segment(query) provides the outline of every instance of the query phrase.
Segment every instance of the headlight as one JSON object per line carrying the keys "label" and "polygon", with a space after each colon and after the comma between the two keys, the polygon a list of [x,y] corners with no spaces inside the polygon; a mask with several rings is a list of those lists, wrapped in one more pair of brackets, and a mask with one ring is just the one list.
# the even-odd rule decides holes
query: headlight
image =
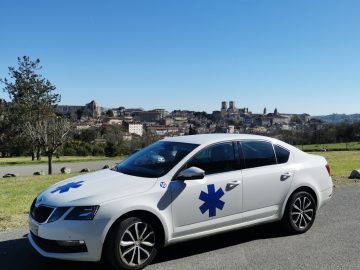
{"label": "headlight", "polygon": [[70,212],[65,218],[65,220],[93,220],[99,208],[99,206],[85,206],[81,207],[74,207]]}
{"label": "headlight", "polygon": [[66,212],[68,211],[69,207],[58,207],[51,215],[48,220],[47,223],[54,222],[61,218],[65,213]]}

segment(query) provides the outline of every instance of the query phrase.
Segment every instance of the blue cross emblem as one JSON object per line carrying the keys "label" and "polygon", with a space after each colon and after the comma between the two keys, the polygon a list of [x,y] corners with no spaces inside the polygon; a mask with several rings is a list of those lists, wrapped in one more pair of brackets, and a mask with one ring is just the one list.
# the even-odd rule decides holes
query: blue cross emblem
{"label": "blue cross emblem", "polygon": [[224,206],[225,202],[219,199],[224,195],[224,191],[220,188],[215,192],[215,188],[214,184],[210,184],[212,185],[207,185],[208,190],[208,194],[203,191],[201,191],[199,198],[201,200],[205,202],[199,207],[199,208],[202,214],[203,214],[207,211],[209,211],[209,217],[213,217],[216,216],[216,209],[222,210]]}
{"label": "blue cross emblem", "polygon": [[66,184],[62,186],[57,187],[57,188],[50,192],[53,193],[57,193],[55,192],[59,191],[59,193],[63,193],[67,192],[72,188],[78,188],[83,185],[81,183],[85,182],[83,181],[80,181],[76,182],[71,182]]}

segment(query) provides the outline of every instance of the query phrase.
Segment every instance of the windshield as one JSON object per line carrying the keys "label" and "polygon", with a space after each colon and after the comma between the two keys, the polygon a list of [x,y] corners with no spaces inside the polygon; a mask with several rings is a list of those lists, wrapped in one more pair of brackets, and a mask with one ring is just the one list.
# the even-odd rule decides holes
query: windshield
{"label": "windshield", "polygon": [[118,165],[115,170],[122,173],[130,175],[143,177],[156,178],[160,177],[164,175],[168,172],[180,161],[199,145],[195,144],[183,143],[176,142],[159,141],[135,153]]}

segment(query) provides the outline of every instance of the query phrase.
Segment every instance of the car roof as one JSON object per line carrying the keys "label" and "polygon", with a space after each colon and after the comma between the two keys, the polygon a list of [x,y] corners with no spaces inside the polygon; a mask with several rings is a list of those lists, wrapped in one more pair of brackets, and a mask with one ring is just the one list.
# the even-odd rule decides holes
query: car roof
{"label": "car roof", "polygon": [[197,144],[201,145],[202,144],[208,144],[213,143],[230,140],[263,140],[272,141],[273,143],[274,139],[272,138],[263,136],[247,134],[227,134],[222,133],[218,134],[208,134],[190,135],[171,137],[162,140],[164,141],[179,142]]}

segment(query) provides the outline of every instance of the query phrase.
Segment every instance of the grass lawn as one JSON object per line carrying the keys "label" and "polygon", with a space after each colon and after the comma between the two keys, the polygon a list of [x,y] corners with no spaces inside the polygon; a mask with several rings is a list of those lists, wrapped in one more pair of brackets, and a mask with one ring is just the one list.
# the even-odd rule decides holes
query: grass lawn
{"label": "grass lawn", "polygon": [[79,173],[74,173],[76,174],[45,176],[35,176],[11,178],[0,178],[0,231],[13,228],[27,225],[27,218],[30,206],[36,195],[49,186],[64,179],[74,176],[79,175]]}
{"label": "grass lawn", "polygon": [[298,146],[295,146],[304,151],[310,152],[311,151],[323,151],[323,149],[326,149],[328,151],[347,151],[360,150],[360,142],[350,142],[348,143],[340,143],[326,144],[322,144],[302,145],[296,145]]}
{"label": "grass lawn", "polygon": [[[94,161],[105,160],[121,160],[125,158],[125,156],[112,157],[98,156],[63,156],[58,158],[54,157],[53,159],[53,163],[78,162]],[[4,158],[0,158],[0,166],[22,165],[26,165],[39,164],[47,163],[47,157],[45,156],[44,155],[40,161],[34,160],[36,161],[31,161],[31,157],[16,157]]]}
{"label": "grass lawn", "polygon": [[335,151],[331,152],[314,152],[313,154],[324,156],[327,160],[330,166],[333,179],[335,185],[339,185],[348,184],[355,182],[356,181],[348,179],[348,178],[352,170],[356,169],[360,169],[360,151]]}
{"label": "grass lawn", "polygon": [[[3,231],[7,229],[14,228],[26,225],[28,212],[31,204],[37,194],[49,186],[61,180],[78,174],[63,175],[46,176],[35,176],[0,179],[0,231]],[[324,156],[328,161],[331,167],[333,180],[335,185],[338,186],[350,184],[354,184],[356,181],[347,179],[353,169],[360,168],[360,151],[339,151],[335,152],[316,152],[315,154]]]}

